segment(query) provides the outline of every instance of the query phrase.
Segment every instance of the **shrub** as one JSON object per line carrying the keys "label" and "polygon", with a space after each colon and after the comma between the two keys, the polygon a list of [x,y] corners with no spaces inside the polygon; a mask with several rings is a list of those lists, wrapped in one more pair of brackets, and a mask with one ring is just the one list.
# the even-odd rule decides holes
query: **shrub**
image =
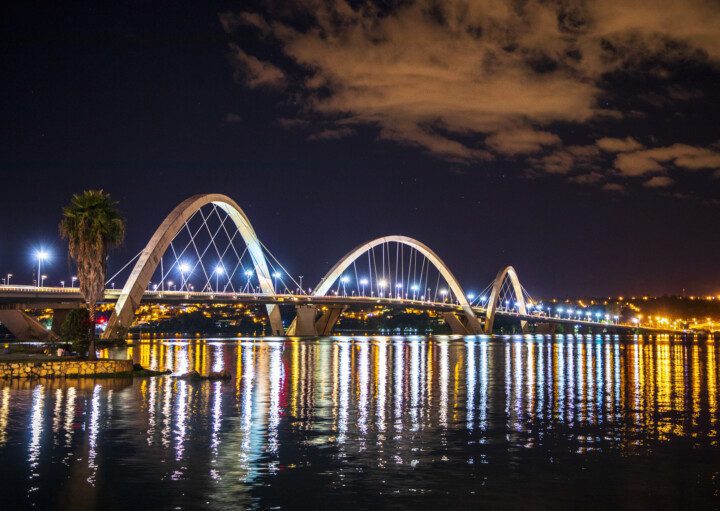
{"label": "shrub", "polygon": [[60,329],[60,336],[63,341],[71,343],[74,351],[83,355],[87,352],[89,344],[88,336],[88,332],[91,325],[89,314],[87,308],[82,307],[70,311]]}

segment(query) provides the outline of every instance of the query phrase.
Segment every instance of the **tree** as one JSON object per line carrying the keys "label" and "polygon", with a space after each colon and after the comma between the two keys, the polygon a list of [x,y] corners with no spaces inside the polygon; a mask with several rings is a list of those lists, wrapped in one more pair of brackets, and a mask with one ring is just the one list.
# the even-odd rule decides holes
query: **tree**
{"label": "tree", "polygon": [[63,209],[63,217],[59,226],[61,238],[68,240],[69,254],[76,264],[80,290],[88,308],[90,323],[88,331],[88,359],[96,360],[95,343],[95,315],[97,302],[102,299],[104,293],[107,267],[107,254],[109,249],[122,243],[125,233],[125,221],[118,210],[116,202],[102,190],[88,190],[72,196],[70,204]]}
{"label": "tree", "polygon": [[70,311],[60,328],[60,336],[63,341],[71,343],[74,350],[79,353],[83,353],[88,350],[89,346],[88,341],[88,329],[91,327],[89,314],[87,308],[77,308]]}

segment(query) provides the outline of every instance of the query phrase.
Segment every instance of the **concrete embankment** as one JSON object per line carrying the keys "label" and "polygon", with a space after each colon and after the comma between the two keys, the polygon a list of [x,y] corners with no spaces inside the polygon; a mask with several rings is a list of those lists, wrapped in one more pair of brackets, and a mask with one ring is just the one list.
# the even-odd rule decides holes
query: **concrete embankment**
{"label": "concrete embankment", "polygon": [[133,370],[133,364],[132,360],[101,359],[96,361],[78,360],[26,360],[0,361],[0,378],[6,379],[13,378],[58,378],[71,377],[69,378],[121,375],[130,375]]}

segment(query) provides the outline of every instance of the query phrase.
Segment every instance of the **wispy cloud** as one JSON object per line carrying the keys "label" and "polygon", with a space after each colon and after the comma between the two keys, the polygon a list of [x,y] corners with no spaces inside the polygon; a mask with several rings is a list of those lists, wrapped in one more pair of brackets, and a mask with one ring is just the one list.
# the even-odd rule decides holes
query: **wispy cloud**
{"label": "wispy cloud", "polygon": [[[716,168],[719,156],[714,150],[680,144],[648,149],[635,137],[603,137],[584,146],[563,144],[557,126],[586,124],[601,120],[613,123],[629,115],[604,104],[604,76],[651,60],[657,63],[692,60],[717,62],[720,57],[720,11],[715,3],[702,0],[664,0],[627,2],[623,0],[549,2],[537,0],[515,3],[498,0],[417,0],[387,10],[370,1],[351,4],[341,0],[298,0],[259,12],[228,12],[221,15],[222,26],[230,33],[240,28],[251,29],[282,51],[282,66],[261,60],[232,45],[239,80],[251,87],[281,87],[291,84],[301,101],[300,116],[321,117],[323,128],[310,138],[322,139],[351,135],[353,125],[376,126],[378,137],[421,148],[431,154],[451,161],[466,162],[511,156],[528,158],[533,168],[554,174],[571,174],[575,183],[604,183],[605,189],[617,191],[621,185],[607,182],[593,165],[607,161],[607,173],[622,178],[665,172],[669,164],[679,168]],[[669,100],[688,100],[702,93],[669,86],[664,89]]]}
{"label": "wispy cloud", "polygon": [[235,44],[231,44],[231,60],[235,70],[234,76],[235,80],[246,85],[251,88],[263,87],[280,88],[284,86],[285,82],[285,73],[279,68],[268,62],[262,61],[255,57],[248,54]]}

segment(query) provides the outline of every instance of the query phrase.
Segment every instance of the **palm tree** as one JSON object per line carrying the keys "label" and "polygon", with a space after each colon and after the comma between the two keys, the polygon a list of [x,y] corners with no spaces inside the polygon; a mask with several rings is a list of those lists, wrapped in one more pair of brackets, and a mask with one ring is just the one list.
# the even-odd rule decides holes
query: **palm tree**
{"label": "palm tree", "polygon": [[125,221],[117,209],[117,204],[104,190],[88,190],[72,196],[70,204],[63,209],[63,217],[59,226],[61,238],[68,240],[70,257],[75,261],[80,289],[88,308],[91,325],[88,334],[89,340],[88,359],[96,360],[95,345],[95,314],[97,302],[103,298],[105,286],[107,263],[107,253],[109,248],[121,244],[125,234]]}

